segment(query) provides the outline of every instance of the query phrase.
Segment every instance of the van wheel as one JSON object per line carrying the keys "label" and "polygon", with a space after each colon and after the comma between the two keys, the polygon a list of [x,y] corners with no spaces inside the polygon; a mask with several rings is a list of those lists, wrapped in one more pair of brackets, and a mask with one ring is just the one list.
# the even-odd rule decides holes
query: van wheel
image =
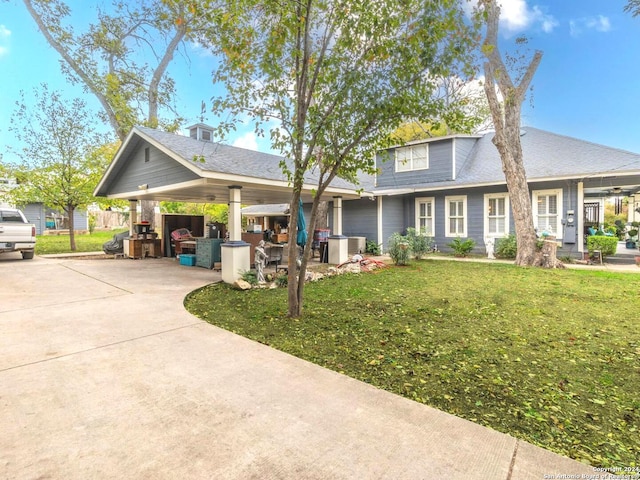
{"label": "van wheel", "polygon": [[23,251],[22,254],[23,260],[33,259],[34,257],[34,251]]}

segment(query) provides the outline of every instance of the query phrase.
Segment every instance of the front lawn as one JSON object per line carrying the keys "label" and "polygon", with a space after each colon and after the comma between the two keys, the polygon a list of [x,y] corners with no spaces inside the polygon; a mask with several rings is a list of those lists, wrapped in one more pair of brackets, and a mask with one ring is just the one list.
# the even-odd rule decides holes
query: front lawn
{"label": "front lawn", "polygon": [[[118,230],[96,231],[89,234],[75,234],[76,248],[76,252],[97,252],[102,251],[102,245],[109,240],[116,234],[127,229],[122,229]],[[69,234],[63,234],[61,235],[38,235],[36,239],[36,247],[35,251],[36,255],[54,254],[67,253],[71,252]]]}
{"label": "front lawn", "polygon": [[556,452],[601,467],[637,467],[640,452],[640,275],[595,271],[526,269],[503,264],[423,260],[406,267],[390,267],[371,274],[345,275],[306,285],[304,319],[286,320],[286,289],[238,291],[225,284],[210,285],[190,294],[184,303],[189,311],[215,325],[395,393],[511,435]]}

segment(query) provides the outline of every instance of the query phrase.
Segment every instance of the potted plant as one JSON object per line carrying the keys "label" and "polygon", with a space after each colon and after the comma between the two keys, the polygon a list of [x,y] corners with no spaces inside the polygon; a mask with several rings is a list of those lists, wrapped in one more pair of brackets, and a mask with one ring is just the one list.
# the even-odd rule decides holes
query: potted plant
{"label": "potted plant", "polygon": [[638,230],[637,228],[633,228],[628,231],[629,236],[626,240],[625,244],[626,248],[630,248],[632,249],[636,247],[637,238],[638,234]]}

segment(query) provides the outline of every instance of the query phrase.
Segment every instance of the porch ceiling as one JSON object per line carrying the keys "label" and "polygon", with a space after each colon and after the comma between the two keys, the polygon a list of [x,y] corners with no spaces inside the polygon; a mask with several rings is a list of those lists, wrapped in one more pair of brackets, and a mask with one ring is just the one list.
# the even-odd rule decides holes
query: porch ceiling
{"label": "porch ceiling", "polygon": [[[226,204],[229,200],[229,186],[241,186],[241,201],[243,205],[277,204],[290,202],[292,193],[291,186],[285,185],[263,184],[245,181],[237,182],[218,180],[207,178],[202,178],[192,181],[156,187],[144,184],[139,186],[137,191],[123,192],[109,195],[108,198],[115,198],[133,200],[174,201],[200,203],[217,203]],[[361,196],[352,190],[332,188],[326,190],[322,196],[323,200],[330,200],[335,196],[340,196],[344,199],[357,199]],[[302,202],[309,203],[313,201],[313,186],[308,185],[301,191]]]}
{"label": "porch ceiling", "polygon": [[622,182],[613,186],[609,185],[605,185],[594,187],[584,187],[584,193],[585,197],[597,197],[599,198],[617,196],[640,196],[640,185],[630,182]]}

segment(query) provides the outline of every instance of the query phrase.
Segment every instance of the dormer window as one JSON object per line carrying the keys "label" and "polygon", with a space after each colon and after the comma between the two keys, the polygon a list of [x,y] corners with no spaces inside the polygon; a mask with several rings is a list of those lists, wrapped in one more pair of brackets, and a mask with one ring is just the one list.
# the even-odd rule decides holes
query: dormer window
{"label": "dormer window", "polygon": [[395,149],[395,168],[396,172],[403,172],[428,169],[429,167],[428,144],[425,144],[399,148]]}

